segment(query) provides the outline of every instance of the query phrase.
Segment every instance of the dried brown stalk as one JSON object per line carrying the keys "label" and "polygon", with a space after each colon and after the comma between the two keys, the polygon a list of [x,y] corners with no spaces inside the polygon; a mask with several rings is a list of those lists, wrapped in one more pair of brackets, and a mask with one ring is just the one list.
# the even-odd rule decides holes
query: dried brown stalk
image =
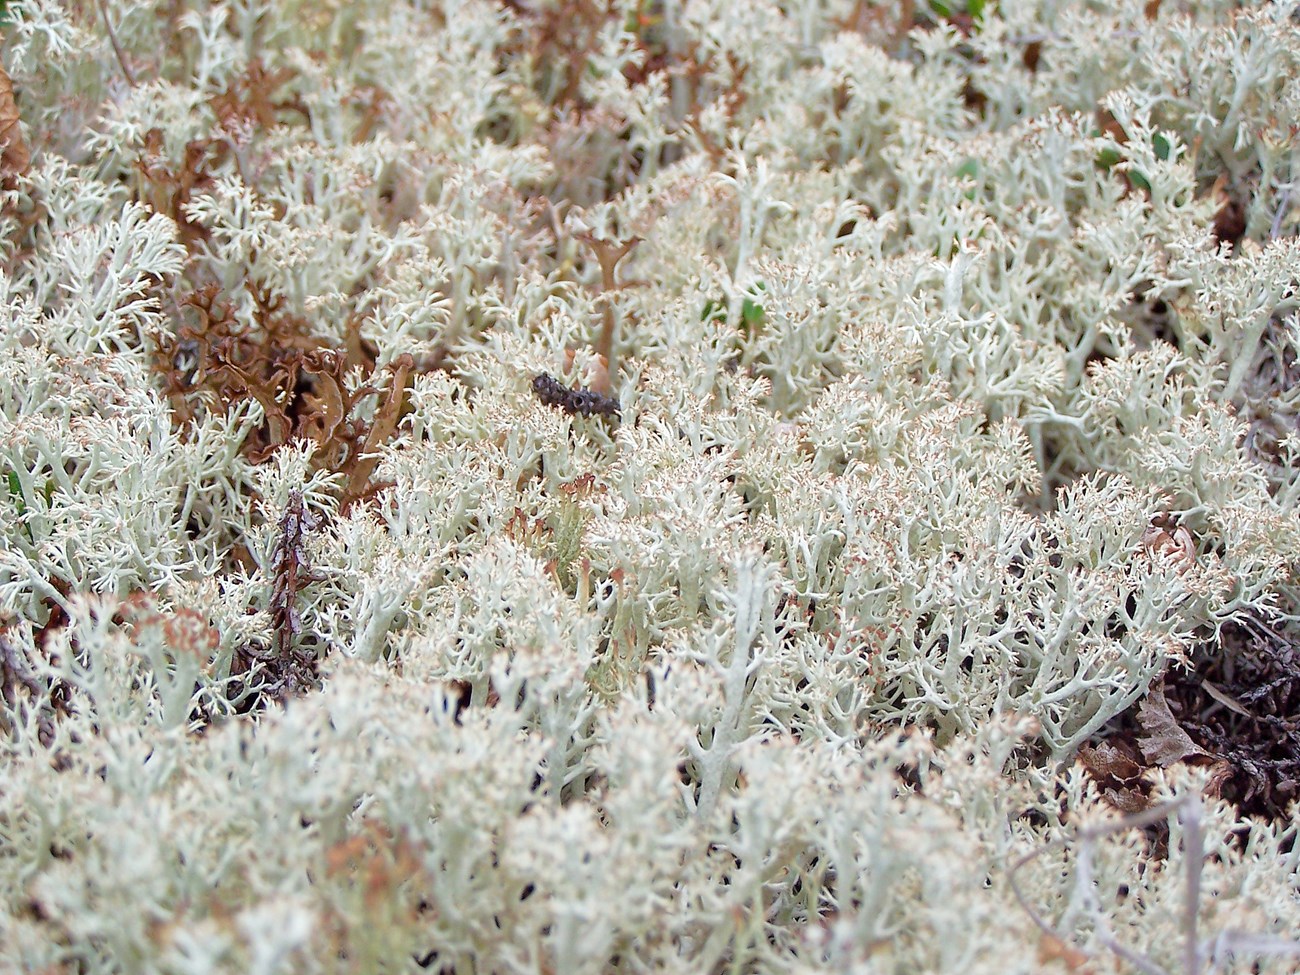
{"label": "dried brown stalk", "polygon": [[98,0],[98,4],[113,51],[121,69],[130,87],[136,87],[136,81],[127,61],[124,51],[120,44],[110,19],[106,0]]}
{"label": "dried brown stalk", "polygon": [[619,287],[617,280],[617,267],[620,261],[632,251],[642,238],[634,237],[619,243],[597,239],[587,234],[578,234],[577,238],[588,244],[596,256],[601,270],[602,328],[594,350],[607,366],[603,373],[593,377],[592,390],[607,396],[612,392],[611,375],[617,375],[617,370],[613,357],[613,350],[617,321],[612,297]]}

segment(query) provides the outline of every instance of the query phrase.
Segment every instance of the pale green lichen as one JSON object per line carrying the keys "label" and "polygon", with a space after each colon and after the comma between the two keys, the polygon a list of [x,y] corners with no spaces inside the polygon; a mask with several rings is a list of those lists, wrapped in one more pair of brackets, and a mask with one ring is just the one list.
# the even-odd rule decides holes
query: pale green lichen
{"label": "pale green lichen", "polygon": [[[3,46],[33,164],[4,174],[0,336],[0,969],[55,972],[748,972],[1012,972],[1112,970],[1116,941],[1162,971],[1292,971],[1285,937],[1298,929],[1296,820],[1243,820],[1202,768],[1147,769],[1151,801],[1182,799],[1163,843],[1137,830],[1083,829],[1117,816],[1075,752],[1231,622],[1267,618],[1295,633],[1300,536],[1296,374],[1300,44],[1296,3],[1102,2],[933,5],[899,34],[900,3],[676,1],[660,3],[124,2],[11,1]],[[571,416],[535,396],[538,373],[617,396],[622,416]],[[1175,516],[1192,551],[1153,547],[1152,528]],[[1200,884],[1198,951],[1184,950],[1191,876]],[[1187,831],[1204,791],[1203,842]]]}

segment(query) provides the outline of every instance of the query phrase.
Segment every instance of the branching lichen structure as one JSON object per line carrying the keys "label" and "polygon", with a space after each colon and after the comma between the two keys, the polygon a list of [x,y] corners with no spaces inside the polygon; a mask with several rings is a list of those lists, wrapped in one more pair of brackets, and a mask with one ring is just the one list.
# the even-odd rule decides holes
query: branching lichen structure
{"label": "branching lichen structure", "polygon": [[1300,956],[1300,737],[1300,8],[1295,1],[1072,0],[8,0],[0,15],[0,970],[66,975],[784,973],[1293,972]]}

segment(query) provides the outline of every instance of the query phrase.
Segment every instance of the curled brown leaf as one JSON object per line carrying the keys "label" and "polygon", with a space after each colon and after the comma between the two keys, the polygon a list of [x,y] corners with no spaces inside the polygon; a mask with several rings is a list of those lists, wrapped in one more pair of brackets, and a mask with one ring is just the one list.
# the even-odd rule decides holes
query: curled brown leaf
{"label": "curled brown leaf", "polygon": [[1174,524],[1168,516],[1158,516],[1147,526],[1142,535],[1140,543],[1143,551],[1153,563],[1174,567],[1180,573],[1186,572],[1196,564],[1197,559],[1195,542],[1186,526]]}
{"label": "curled brown leaf", "polygon": [[1149,761],[1164,768],[1188,758],[1209,758],[1209,753],[1192,739],[1174,717],[1166,700],[1163,682],[1152,686],[1148,694],[1139,707],[1137,719],[1144,733],[1138,743],[1143,755]]}
{"label": "curled brown leaf", "polygon": [[0,66],[0,176],[6,181],[26,171],[30,162],[30,152],[21,129],[20,117],[11,79],[5,70]]}

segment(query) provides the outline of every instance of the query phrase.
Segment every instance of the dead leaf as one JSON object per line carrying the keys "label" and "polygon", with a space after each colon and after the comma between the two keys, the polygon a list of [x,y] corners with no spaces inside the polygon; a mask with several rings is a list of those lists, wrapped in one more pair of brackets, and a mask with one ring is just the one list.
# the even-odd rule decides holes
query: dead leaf
{"label": "dead leaf", "polygon": [[1079,761],[1098,785],[1105,801],[1114,808],[1125,813],[1140,813],[1150,806],[1149,787],[1143,778],[1145,770],[1132,743],[1122,739],[1101,741],[1095,746],[1084,745],[1079,752]]}
{"label": "dead leaf", "polygon": [[1078,757],[1093,777],[1099,780],[1113,780],[1122,784],[1129,784],[1139,780],[1144,769],[1136,760],[1114,744],[1108,741],[1103,741],[1094,746],[1083,746]]}
{"label": "dead leaf", "polygon": [[303,393],[304,418],[301,424],[301,433],[308,438],[314,440],[323,448],[328,447],[339,435],[348,418],[347,396],[337,373],[337,363],[332,353],[327,352],[318,355],[302,357],[303,371],[311,374],[314,379],[315,393]]}
{"label": "dead leaf", "polygon": [[0,68],[0,144],[3,148],[0,152],[0,176],[8,178],[25,172],[30,162],[30,152],[21,130],[20,117],[14,94],[11,79],[1,66]]}
{"label": "dead leaf", "polygon": [[364,441],[349,459],[350,470],[344,493],[345,505],[362,496],[379,461],[378,449],[393,436],[402,418],[403,405],[406,401],[407,385],[415,366],[413,357],[409,354],[401,354],[388,367],[391,374],[386,392],[382,401],[377,407]]}
{"label": "dead leaf", "polygon": [[1196,546],[1189,531],[1185,526],[1175,525],[1165,517],[1159,516],[1144,530],[1141,540],[1141,545],[1147,556],[1154,562],[1175,567],[1179,573],[1186,572],[1196,564]]}
{"label": "dead leaf", "polygon": [[1139,706],[1137,718],[1139,724],[1145,733],[1139,740],[1139,746],[1145,759],[1162,767],[1167,767],[1188,758],[1211,758],[1210,753],[1195,743],[1174,717],[1165,698],[1163,681],[1152,686],[1147,696]]}
{"label": "dead leaf", "polygon": [[1045,932],[1039,936],[1038,959],[1040,963],[1047,964],[1060,961],[1067,971],[1089,973],[1093,970],[1089,964],[1089,957],[1081,950],[1067,943],[1057,936]]}

